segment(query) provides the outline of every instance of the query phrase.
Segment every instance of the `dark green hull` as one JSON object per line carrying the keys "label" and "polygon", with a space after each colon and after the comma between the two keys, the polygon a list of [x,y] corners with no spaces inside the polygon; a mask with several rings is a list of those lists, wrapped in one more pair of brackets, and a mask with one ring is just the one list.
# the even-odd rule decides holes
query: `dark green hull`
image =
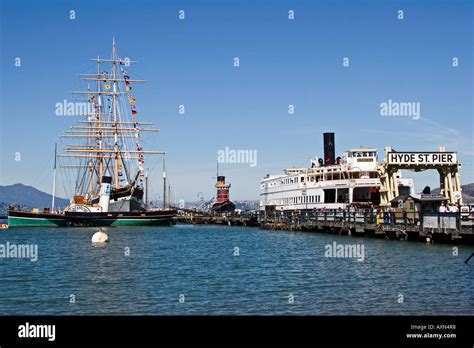
{"label": "dark green hull", "polygon": [[119,226],[171,226],[173,223],[173,218],[177,213],[173,210],[154,211],[140,212],[120,212],[98,213],[87,213],[79,212],[58,214],[42,213],[37,213],[15,210],[8,210],[8,223],[9,227],[96,227]]}

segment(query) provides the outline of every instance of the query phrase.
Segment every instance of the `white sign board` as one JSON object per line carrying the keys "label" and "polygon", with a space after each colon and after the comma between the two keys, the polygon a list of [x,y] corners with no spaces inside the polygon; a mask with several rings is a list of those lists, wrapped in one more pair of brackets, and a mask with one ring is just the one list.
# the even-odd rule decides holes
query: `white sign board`
{"label": "white sign board", "polygon": [[453,152],[388,152],[388,163],[391,164],[416,165],[452,165],[457,163],[457,153]]}

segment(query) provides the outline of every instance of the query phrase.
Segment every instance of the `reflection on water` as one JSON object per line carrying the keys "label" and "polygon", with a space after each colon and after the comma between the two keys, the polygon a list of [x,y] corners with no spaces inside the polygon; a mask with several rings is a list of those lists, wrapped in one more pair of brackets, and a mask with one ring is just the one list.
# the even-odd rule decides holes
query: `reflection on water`
{"label": "reflection on water", "polygon": [[[0,259],[0,314],[7,314],[236,314],[313,314],[412,314],[416,315],[455,314],[473,314],[474,302],[472,287],[474,283],[474,261],[466,265],[463,260],[474,251],[472,246],[459,246],[459,257],[453,256],[452,246],[380,240],[319,234],[266,231],[253,228],[179,225],[169,228],[108,228],[109,244],[95,245],[90,242],[95,228],[71,229],[56,228],[12,229],[0,232],[0,243],[38,244],[38,262],[32,262],[26,259]],[[361,263],[354,258],[325,258],[325,246],[335,241],[339,244],[364,244],[365,259]],[[400,295],[404,296],[403,303],[399,303]]]}

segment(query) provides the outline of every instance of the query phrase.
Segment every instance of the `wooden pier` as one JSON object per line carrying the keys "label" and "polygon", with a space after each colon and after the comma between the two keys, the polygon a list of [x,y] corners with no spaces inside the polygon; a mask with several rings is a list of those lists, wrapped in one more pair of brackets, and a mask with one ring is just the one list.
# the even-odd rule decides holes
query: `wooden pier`
{"label": "wooden pier", "polygon": [[260,226],[258,213],[249,213],[237,214],[233,213],[227,214],[207,214],[198,212],[186,211],[182,211],[175,219],[176,222],[192,224],[205,224],[226,225],[230,226],[234,225],[239,226],[258,227]]}
{"label": "wooden pier", "polygon": [[414,218],[387,213],[335,211],[331,212],[283,213],[278,212],[272,213],[258,212],[233,214],[206,214],[187,211],[176,217],[176,222],[195,224],[209,224],[246,226],[272,230],[301,231],[335,234],[398,240],[418,241],[429,243],[474,244],[474,225],[472,221],[461,221],[458,214],[428,214]]}

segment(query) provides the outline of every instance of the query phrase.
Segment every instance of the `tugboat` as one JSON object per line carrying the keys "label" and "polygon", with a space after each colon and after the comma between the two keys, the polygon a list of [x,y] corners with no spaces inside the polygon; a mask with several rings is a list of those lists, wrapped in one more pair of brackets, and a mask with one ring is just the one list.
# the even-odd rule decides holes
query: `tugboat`
{"label": "tugboat", "polygon": [[211,207],[211,211],[218,212],[233,212],[236,207],[234,203],[230,201],[229,195],[229,191],[232,184],[225,184],[225,176],[217,175],[217,181],[215,185],[217,192],[216,197],[216,201]]}
{"label": "tugboat", "polygon": [[[80,75],[82,79],[95,85],[95,90],[77,91],[71,93],[86,96],[85,112],[75,113],[75,116],[85,116],[60,137],[70,139],[72,144],[66,145],[62,154],[55,153],[53,187],[53,200],[51,209],[45,208],[41,213],[37,208],[30,211],[8,208],[8,227],[29,226],[118,226],[171,225],[176,212],[174,209],[148,210],[143,199],[145,189],[144,185],[145,179],[144,164],[146,155],[165,154],[161,151],[144,151],[140,143],[142,132],[158,132],[153,122],[144,122],[137,119],[137,108],[136,99],[132,93],[132,84],[146,82],[142,80],[130,78],[129,65],[137,62],[117,57],[115,41],[113,39],[111,59],[93,59],[97,66],[96,73]],[[57,157],[64,157],[77,161],[72,165],[65,165],[61,167],[77,170],[75,193],[67,207],[62,211],[57,210],[54,203],[55,191],[56,163]]]}

